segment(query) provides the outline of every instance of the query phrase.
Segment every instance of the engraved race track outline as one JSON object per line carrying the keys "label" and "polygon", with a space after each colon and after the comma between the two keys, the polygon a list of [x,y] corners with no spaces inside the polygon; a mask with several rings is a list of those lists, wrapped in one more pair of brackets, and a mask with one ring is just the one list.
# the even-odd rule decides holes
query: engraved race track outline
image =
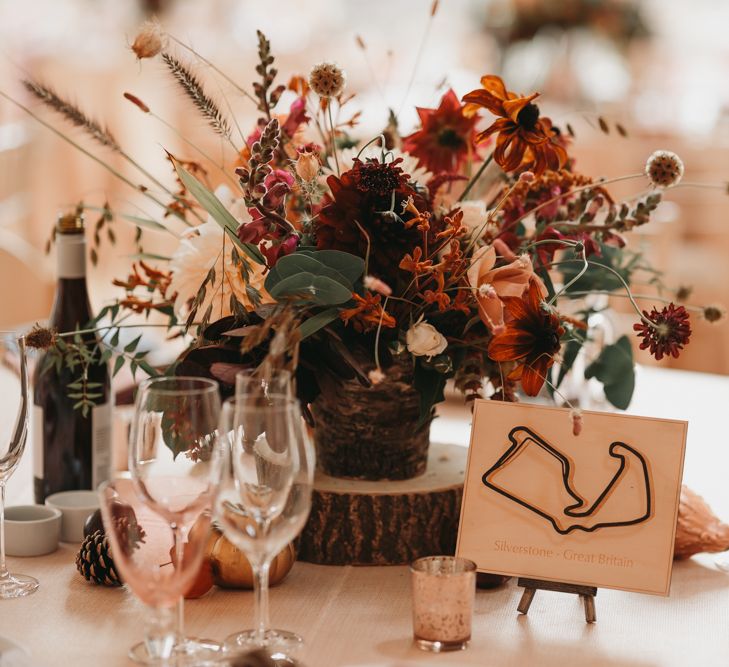
{"label": "engraved race track outline", "polygon": [[[626,443],[615,441],[608,448],[609,456],[620,460],[620,466],[610,481],[590,506],[585,509],[586,501],[578,495],[572,486],[570,478],[574,469],[573,461],[529,428],[524,426],[517,426],[511,430],[508,437],[512,444],[497,461],[482,477],[483,484],[503,496],[548,520],[557,533],[564,535],[576,530],[591,532],[602,528],[635,525],[648,520],[652,514],[652,493],[650,477],[646,460],[640,452]],[[565,507],[563,511],[564,515],[573,518],[581,518],[593,516],[623,477],[628,466],[625,455],[616,450],[623,448],[635,456],[641,465],[645,487],[646,507],[641,516],[630,520],[598,523],[590,527],[574,524],[561,529],[554,516],[545,511],[502,488],[492,481],[494,474],[509,464],[514,458],[529,442],[533,442],[560,462],[562,471],[562,481],[566,491],[576,502]],[[517,434],[526,434],[527,437],[517,438]]]}

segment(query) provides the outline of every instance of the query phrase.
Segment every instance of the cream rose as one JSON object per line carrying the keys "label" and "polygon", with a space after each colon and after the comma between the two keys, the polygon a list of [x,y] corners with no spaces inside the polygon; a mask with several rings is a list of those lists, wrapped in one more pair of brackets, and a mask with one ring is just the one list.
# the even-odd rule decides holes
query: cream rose
{"label": "cream rose", "polygon": [[406,343],[408,351],[416,356],[425,356],[430,358],[443,352],[446,348],[448,343],[444,336],[432,325],[426,322],[421,319],[412,326],[406,333]]}

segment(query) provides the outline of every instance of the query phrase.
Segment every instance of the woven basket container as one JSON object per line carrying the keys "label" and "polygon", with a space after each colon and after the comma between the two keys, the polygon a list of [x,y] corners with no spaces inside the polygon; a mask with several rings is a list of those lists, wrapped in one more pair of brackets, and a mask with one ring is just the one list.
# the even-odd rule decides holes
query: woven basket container
{"label": "woven basket container", "polygon": [[314,439],[316,447],[318,465],[324,473],[333,477],[373,480],[399,480],[412,478],[425,473],[429,447],[430,419],[419,425],[420,396],[413,386],[411,362],[396,362],[386,372],[386,378],[379,384],[368,388],[361,385],[356,379],[343,381],[322,387],[322,392],[312,405],[312,413],[315,419]]}

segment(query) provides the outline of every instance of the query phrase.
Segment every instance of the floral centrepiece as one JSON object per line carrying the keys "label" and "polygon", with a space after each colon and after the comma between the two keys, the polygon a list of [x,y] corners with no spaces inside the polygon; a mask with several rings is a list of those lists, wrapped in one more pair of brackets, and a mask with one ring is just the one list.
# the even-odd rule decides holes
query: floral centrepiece
{"label": "floral centrepiece", "polygon": [[[236,371],[266,364],[295,371],[298,395],[312,415],[334,419],[344,386],[355,405],[377,395],[384,406],[407,394],[409,430],[422,442],[448,379],[470,399],[517,400],[519,392],[534,397],[546,387],[555,393],[590,335],[588,320],[595,309],[569,307],[596,293],[627,297],[636,308],[635,343],[658,358],[678,355],[690,338],[689,309],[704,313],[707,321],[721,320],[721,308],[693,308],[662,296],[651,310],[638,307],[630,290],[631,280],[646,270],[665,295],[658,273],[627,245],[626,233],[649,222],[666,189],[679,184],[685,165],[673,152],[656,151],[636,179],[643,179],[648,194],[621,203],[609,193],[610,180],[583,174],[570,152],[573,131],[541,114],[537,91],[523,95],[512,92],[500,77],[490,74],[463,97],[450,88],[429,106],[417,107],[418,125],[402,132],[394,112],[379,136],[362,136],[342,68],[331,62],[321,63],[284,81],[279,78],[270,42],[259,32],[257,77],[249,91],[216,68],[208,70],[256,105],[257,120],[236,138],[231,121],[219,106],[186,60],[167,51],[172,41],[195,57],[199,54],[155,25],[146,27],[132,47],[139,59],[157,58],[228,149],[226,164],[218,165],[192,144],[195,161],[167,154],[174,169],[172,186],[154,179],[121,148],[107,131],[45,85],[25,82],[31,94],[151,179],[137,191],[161,210],[157,220],[126,216],[136,227],[141,260],[126,280],[115,281],[126,293],[103,309],[93,327],[118,333],[129,313],[151,315],[190,344],[174,368],[215,378],[231,393]],[[606,347],[585,374],[612,386],[607,398],[623,409],[630,400],[633,368],[631,346],[626,338]],[[115,365],[155,372],[135,348],[115,345],[76,355],[75,365],[116,358]],[[179,244],[168,259],[143,252],[145,230],[174,231]],[[398,416],[369,415],[376,440]],[[152,119],[154,106],[127,92],[125,98]],[[628,361],[619,378],[607,371],[614,354]],[[97,231],[120,216],[105,202]],[[75,348],[49,343],[62,357]]]}

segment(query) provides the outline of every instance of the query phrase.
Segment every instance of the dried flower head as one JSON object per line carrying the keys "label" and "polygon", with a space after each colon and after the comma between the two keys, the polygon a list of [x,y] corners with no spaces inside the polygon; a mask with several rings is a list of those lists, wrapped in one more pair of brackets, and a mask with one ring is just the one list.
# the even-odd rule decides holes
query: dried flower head
{"label": "dried flower head", "polygon": [[497,298],[498,296],[496,291],[493,286],[489,283],[484,283],[479,286],[477,290],[480,297],[485,298]]}
{"label": "dried flower head", "polygon": [[715,305],[711,305],[704,308],[702,314],[703,318],[710,323],[717,323],[723,321],[726,317],[726,311],[723,307]]}
{"label": "dried flower head", "polygon": [[392,295],[392,288],[382,280],[371,275],[366,275],[363,281],[364,286],[369,290],[376,292],[384,296],[388,297]]}
{"label": "dried flower head", "polygon": [[33,328],[25,337],[26,345],[30,348],[41,350],[45,350],[49,349],[55,345],[57,338],[57,329],[42,327],[36,323]]}
{"label": "dried flower head", "polygon": [[384,381],[386,377],[384,372],[380,368],[376,368],[368,372],[368,377],[370,381],[373,385],[378,385]]}
{"label": "dried flower head", "polygon": [[582,430],[583,423],[582,410],[578,408],[573,408],[570,412],[570,419],[571,419],[573,435],[575,436],[579,436]]}
{"label": "dried flower head", "polygon": [[654,187],[668,188],[677,185],[680,181],[684,172],[684,164],[680,157],[672,151],[658,150],[651,154],[646,163],[645,172]]}
{"label": "dried flower head", "polygon": [[640,345],[640,349],[648,349],[657,360],[661,360],[665,356],[672,356],[677,359],[681,350],[688,343],[691,332],[689,315],[684,306],[676,306],[673,302],[659,311],[654,307],[650,313],[643,311],[643,316],[648,319],[633,325],[633,329],[638,332],[638,336],[643,339]]}
{"label": "dried flower head", "polygon": [[687,301],[690,297],[693,291],[693,286],[685,285],[680,285],[676,290],[675,295],[677,300],[681,302]]}
{"label": "dried flower head", "polygon": [[329,62],[323,62],[314,66],[311,71],[309,77],[309,86],[316,94],[323,98],[336,97],[342,93],[345,85],[345,73],[337,64]]}
{"label": "dried flower head", "polygon": [[304,182],[308,183],[314,180],[318,175],[320,167],[320,163],[318,155],[315,152],[300,152],[299,156],[295,164],[295,169],[296,173]]}
{"label": "dried flower head", "polygon": [[161,52],[165,44],[164,34],[158,21],[153,20],[144,22],[131,47],[138,59],[151,58],[155,56]]}
{"label": "dried flower head", "polygon": [[535,180],[535,176],[533,172],[529,171],[523,171],[519,176],[519,181],[525,183],[530,183],[534,181]]}

